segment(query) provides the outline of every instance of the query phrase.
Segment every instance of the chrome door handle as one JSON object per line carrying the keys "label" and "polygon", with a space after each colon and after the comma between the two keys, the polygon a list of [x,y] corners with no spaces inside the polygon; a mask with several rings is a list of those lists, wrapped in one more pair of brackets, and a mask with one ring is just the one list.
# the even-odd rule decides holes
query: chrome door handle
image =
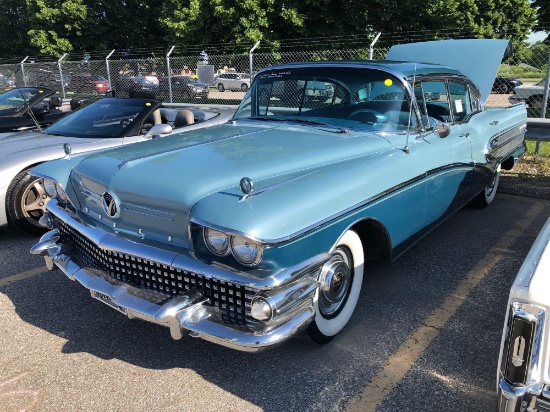
{"label": "chrome door handle", "polygon": [[466,132],[463,133],[458,136],[460,137],[464,137],[468,138],[470,137],[470,133]]}

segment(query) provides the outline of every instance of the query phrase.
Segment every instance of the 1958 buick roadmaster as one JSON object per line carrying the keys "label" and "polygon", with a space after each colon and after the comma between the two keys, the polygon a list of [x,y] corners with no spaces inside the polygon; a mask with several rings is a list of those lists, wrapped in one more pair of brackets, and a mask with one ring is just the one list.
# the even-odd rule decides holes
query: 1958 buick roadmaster
{"label": "1958 buick roadmaster", "polygon": [[92,296],[127,316],[167,326],[175,340],[187,334],[243,351],[258,351],[277,344],[306,328],[315,342],[326,343],[346,326],[358,302],[366,260],[393,260],[467,202],[486,207],[495,197],[501,168],[509,170],[524,151],[526,112],[523,103],[503,109],[487,109],[483,106],[509,42],[502,40],[454,40],[394,46],[384,61],[299,63],[261,69],[232,119],[225,124],[115,150],[42,164],[30,172],[41,179],[49,195],[58,199],[50,202],[41,223],[51,229],[31,251],[44,256],[49,267],[56,267],[91,291]]}

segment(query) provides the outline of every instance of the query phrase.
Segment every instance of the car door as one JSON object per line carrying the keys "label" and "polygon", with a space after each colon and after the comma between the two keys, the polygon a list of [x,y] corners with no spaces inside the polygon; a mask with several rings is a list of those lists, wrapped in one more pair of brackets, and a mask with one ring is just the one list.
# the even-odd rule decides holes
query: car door
{"label": "car door", "polygon": [[[468,200],[472,183],[472,174],[473,170],[471,137],[473,133],[477,133],[466,120],[471,113],[471,106],[466,103],[468,90],[466,86],[461,84],[450,83],[441,77],[417,83],[415,91],[425,126],[434,131],[419,135],[415,140],[416,154],[423,163],[426,176],[426,204],[424,217],[426,226],[435,225],[463,206]],[[436,131],[438,124],[447,131],[441,134]]]}

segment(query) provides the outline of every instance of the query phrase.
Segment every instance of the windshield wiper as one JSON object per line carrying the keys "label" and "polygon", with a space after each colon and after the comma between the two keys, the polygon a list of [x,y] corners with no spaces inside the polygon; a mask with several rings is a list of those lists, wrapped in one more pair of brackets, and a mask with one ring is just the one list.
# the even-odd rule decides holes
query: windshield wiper
{"label": "windshield wiper", "polygon": [[307,124],[315,126],[320,126],[332,128],[338,130],[338,133],[349,133],[349,129],[326,123],[316,121],[307,119],[293,118],[287,118],[283,119],[269,116],[251,116],[253,117],[248,117],[248,119],[264,121],[272,121],[291,122]]}

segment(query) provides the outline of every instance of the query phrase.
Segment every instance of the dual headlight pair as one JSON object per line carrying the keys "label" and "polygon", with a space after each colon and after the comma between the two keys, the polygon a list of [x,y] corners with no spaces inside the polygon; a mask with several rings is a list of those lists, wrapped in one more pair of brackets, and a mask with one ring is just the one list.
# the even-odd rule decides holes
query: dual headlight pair
{"label": "dual headlight pair", "polygon": [[64,203],[71,203],[69,197],[65,191],[60,184],[54,181],[47,179],[43,179],[42,184],[46,193],[48,197],[53,198],[51,199],[57,198]]}
{"label": "dual headlight pair", "polygon": [[263,252],[263,246],[259,243],[244,237],[234,235],[230,235],[221,231],[204,227],[203,232],[204,242],[208,248],[214,255],[222,257],[232,254],[239,263],[246,265],[256,265],[261,261]]}

